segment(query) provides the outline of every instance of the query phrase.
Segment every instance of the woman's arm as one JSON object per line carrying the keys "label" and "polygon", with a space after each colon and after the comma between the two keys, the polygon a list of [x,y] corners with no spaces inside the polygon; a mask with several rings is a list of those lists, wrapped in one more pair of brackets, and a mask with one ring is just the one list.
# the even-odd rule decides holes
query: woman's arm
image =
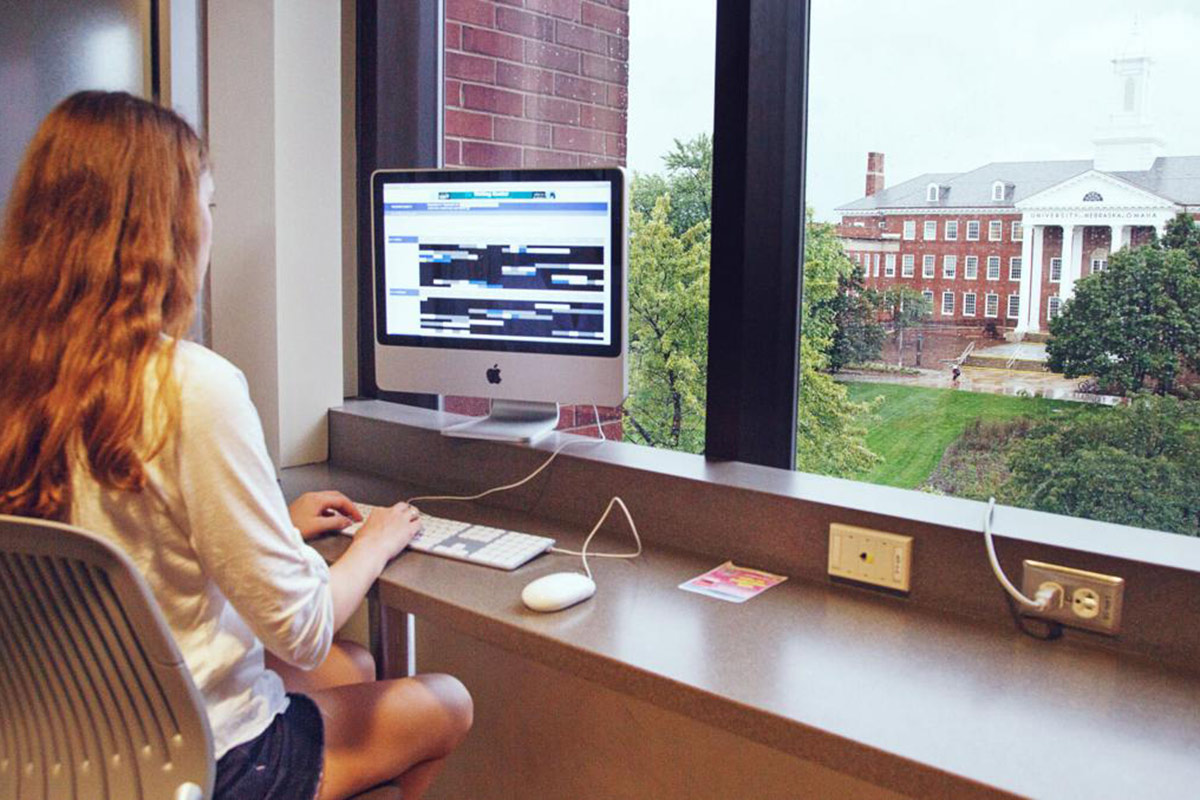
{"label": "woman's arm", "polygon": [[330,568],[330,588],[332,593],[334,628],[341,628],[358,607],[389,561],[402,551],[420,528],[419,516],[415,507],[402,502],[390,507],[381,507],[374,510],[357,533],[352,544]]}

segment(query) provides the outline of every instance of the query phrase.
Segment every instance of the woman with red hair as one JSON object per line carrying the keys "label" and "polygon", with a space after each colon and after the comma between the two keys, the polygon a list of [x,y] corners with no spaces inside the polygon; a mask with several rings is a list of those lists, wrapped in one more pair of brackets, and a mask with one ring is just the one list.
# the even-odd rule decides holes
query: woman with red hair
{"label": "woman with red hair", "polygon": [[10,195],[0,249],[0,513],[66,521],[110,538],[130,555],[150,584],[207,707],[218,761],[215,798],[340,799],[393,779],[408,800],[421,797],[472,723],[471,697],[457,680],[445,674],[376,682],[371,657],[361,648],[332,640],[390,559],[401,551],[420,527],[416,509],[403,503],[371,514],[342,558],[330,567],[303,540],[360,519],[353,504],[338,492],[309,493],[287,507],[274,476],[258,418],[240,371],[216,354],[183,338],[191,323],[211,244],[213,183],[204,145],[175,113],[124,93],[82,92],[64,100],[44,121],[30,144]]}

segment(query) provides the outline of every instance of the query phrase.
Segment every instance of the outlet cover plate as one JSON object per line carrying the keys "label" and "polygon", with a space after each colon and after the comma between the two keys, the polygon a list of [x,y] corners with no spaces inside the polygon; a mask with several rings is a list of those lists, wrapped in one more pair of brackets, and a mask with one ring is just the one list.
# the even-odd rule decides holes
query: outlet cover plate
{"label": "outlet cover plate", "polygon": [[1025,559],[1023,563],[1022,593],[1033,599],[1042,583],[1056,583],[1064,589],[1061,607],[1030,615],[1057,621],[1063,624],[1115,636],[1119,632],[1122,612],[1124,580],[1119,577]]}
{"label": "outlet cover plate", "polygon": [[910,588],[912,537],[838,523],[830,523],[828,573],[833,576],[853,581],[880,586],[902,592],[908,592]]}

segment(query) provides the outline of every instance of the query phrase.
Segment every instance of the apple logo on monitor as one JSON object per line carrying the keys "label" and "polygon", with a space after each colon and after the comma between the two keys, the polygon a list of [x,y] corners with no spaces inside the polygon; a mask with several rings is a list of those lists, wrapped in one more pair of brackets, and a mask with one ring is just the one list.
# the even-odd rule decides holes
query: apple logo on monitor
{"label": "apple logo on monitor", "polygon": [[486,370],[486,375],[487,381],[491,384],[497,384],[501,383],[501,371],[497,364],[494,364],[493,367]]}

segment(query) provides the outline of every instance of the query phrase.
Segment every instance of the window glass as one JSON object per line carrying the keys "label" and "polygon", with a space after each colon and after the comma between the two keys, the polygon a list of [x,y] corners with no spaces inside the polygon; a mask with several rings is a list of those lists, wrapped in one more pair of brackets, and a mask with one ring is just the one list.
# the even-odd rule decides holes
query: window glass
{"label": "window glass", "polygon": [[[587,435],[599,434],[653,446],[700,452],[703,448],[707,354],[708,283],[716,0],[660,0],[634,3],[575,0],[520,3],[476,0],[445,3],[444,161],[447,167],[557,167],[625,165],[629,171],[631,203],[629,263],[629,396],[622,408],[562,407],[559,428]],[[445,410],[470,414],[487,413],[487,401],[470,398],[444,398]]]}
{"label": "window glass", "polygon": [[[830,317],[805,317],[805,325],[827,325],[831,354],[822,387],[839,401],[838,446],[857,455],[858,470],[844,462],[807,468],[873,483],[1002,503],[1200,536],[1200,485],[1193,466],[1200,462],[1200,172],[1200,106],[1193,102],[1200,62],[1200,4],[1178,0],[1143,0],[1135,5],[1107,0],[1018,1],[1009,14],[995,15],[983,4],[960,4],[949,14],[943,1],[811,0],[806,193],[815,226],[833,225],[845,253],[864,246],[848,235],[849,221],[869,214],[878,251],[894,254],[902,268],[861,286],[844,281]],[[932,75],[942,76],[938,102],[912,107],[913,91]],[[869,87],[871,124],[862,124],[862,103],[847,102],[852,87]],[[1170,455],[1152,449],[1160,430],[1172,441]],[[985,56],[1020,52],[1020,59]]]}

